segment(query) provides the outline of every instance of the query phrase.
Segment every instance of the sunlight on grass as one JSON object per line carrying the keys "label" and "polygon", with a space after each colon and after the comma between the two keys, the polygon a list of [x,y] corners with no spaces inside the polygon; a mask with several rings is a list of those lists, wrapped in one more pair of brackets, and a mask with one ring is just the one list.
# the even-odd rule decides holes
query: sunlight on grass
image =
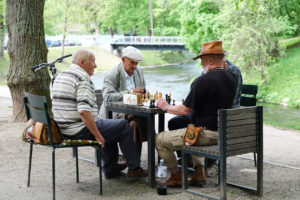
{"label": "sunlight on grass", "polygon": [[[67,47],[69,48],[65,48],[65,52],[64,55],[71,54],[75,53],[76,50],[81,49],[86,49],[92,51],[95,55],[97,67],[96,71],[106,71],[120,63],[120,58],[116,56],[111,54],[111,53],[100,47]],[[61,57],[61,47],[56,47],[58,48],[49,48],[48,57],[48,62],[53,61],[60,57]],[[66,58],[63,63],[61,63],[57,64],[57,68],[61,71],[62,71],[67,68],[71,64],[72,60],[71,56],[70,58]]]}

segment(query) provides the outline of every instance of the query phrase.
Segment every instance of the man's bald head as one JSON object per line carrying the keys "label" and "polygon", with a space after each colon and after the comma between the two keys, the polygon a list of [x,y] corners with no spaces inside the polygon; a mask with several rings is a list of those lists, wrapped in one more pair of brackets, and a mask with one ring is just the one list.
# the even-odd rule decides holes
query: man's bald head
{"label": "man's bald head", "polygon": [[77,50],[74,54],[72,58],[72,63],[77,65],[84,69],[91,77],[94,73],[94,70],[97,66],[95,62],[95,57],[93,53],[87,50]]}
{"label": "man's bald head", "polygon": [[93,53],[87,50],[77,50],[73,55],[72,59],[72,63],[75,64],[79,65],[81,63],[81,59],[84,63],[85,62],[89,61],[90,57],[94,54]]}

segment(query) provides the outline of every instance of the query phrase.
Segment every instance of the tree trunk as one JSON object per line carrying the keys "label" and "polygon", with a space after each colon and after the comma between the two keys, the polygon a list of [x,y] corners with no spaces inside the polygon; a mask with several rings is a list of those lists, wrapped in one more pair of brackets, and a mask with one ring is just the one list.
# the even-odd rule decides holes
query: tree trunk
{"label": "tree trunk", "polygon": [[150,25],[150,36],[154,36],[154,30],[153,32],[154,27],[153,22],[153,13],[152,6],[153,0],[148,0],[149,11]]}
{"label": "tree trunk", "polygon": [[2,4],[0,6],[1,6],[0,11],[0,58],[4,58],[4,39],[5,35],[4,30],[4,17],[3,13],[4,9]]}
{"label": "tree trunk", "polygon": [[112,27],[109,27],[108,30],[111,36],[112,39],[114,36],[114,31]]}
{"label": "tree trunk", "polygon": [[47,49],[45,41],[43,15],[45,0],[6,0],[6,23],[8,28],[9,44],[8,51],[10,58],[10,66],[7,78],[7,84],[10,90],[13,102],[13,114],[12,121],[17,122],[26,120],[26,116],[24,108],[23,97],[23,91],[39,95],[46,96],[50,110],[51,110],[50,89],[49,91],[50,78],[48,70],[45,68],[35,73],[32,72],[30,68],[36,64],[47,62]]}
{"label": "tree trunk", "polygon": [[4,30],[4,25],[3,21],[1,23],[1,17],[3,20],[3,17],[4,16],[0,15],[0,58],[4,58],[4,35],[5,37]]}
{"label": "tree trunk", "polygon": [[68,10],[69,4],[69,0],[66,0],[65,7],[66,5],[65,11],[64,26],[63,32],[62,45],[62,52],[61,56],[65,56],[64,55],[65,39],[67,30],[68,16]]}

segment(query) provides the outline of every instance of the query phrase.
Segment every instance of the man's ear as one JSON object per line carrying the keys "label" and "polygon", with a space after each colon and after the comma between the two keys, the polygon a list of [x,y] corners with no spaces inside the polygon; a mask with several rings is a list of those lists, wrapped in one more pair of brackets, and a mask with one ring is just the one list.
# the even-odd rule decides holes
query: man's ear
{"label": "man's ear", "polygon": [[125,61],[125,57],[122,57],[121,59],[124,64]]}
{"label": "man's ear", "polygon": [[79,66],[82,66],[80,67],[84,66],[85,62],[83,59],[80,59],[79,62]]}

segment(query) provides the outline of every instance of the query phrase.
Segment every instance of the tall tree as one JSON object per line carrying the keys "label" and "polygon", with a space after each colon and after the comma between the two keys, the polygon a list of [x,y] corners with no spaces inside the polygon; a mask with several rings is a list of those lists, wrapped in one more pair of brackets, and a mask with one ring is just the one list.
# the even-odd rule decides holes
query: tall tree
{"label": "tall tree", "polygon": [[65,0],[65,11],[64,15],[65,13],[64,22],[63,36],[62,41],[62,51],[61,56],[64,56],[64,54],[65,40],[67,31],[68,23],[68,12],[70,4],[69,5],[69,0]]}
{"label": "tall tree", "polygon": [[5,6],[5,2],[4,0],[0,0],[0,58],[4,58],[4,38],[5,36],[4,27],[5,29],[4,24],[4,14]]}
{"label": "tall tree", "polygon": [[23,92],[26,91],[35,94],[46,96],[50,106],[49,110],[51,110],[50,92],[49,87],[50,81],[50,77],[47,69],[42,69],[35,73],[30,70],[31,66],[46,62],[47,60],[47,49],[45,39],[43,17],[43,12],[45,0],[6,0],[6,23],[8,28],[9,44],[8,52],[10,57],[10,66],[7,78],[7,84],[10,90],[13,102],[13,114],[12,121],[16,122],[25,120],[25,113],[23,101]]}
{"label": "tall tree", "polygon": [[150,27],[150,36],[154,36],[154,32],[153,34],[154,30],[153,30],[154,28],[153,15],[153,11],[152,7],[153,3],[153,0],[148,0],[149,12]]}

